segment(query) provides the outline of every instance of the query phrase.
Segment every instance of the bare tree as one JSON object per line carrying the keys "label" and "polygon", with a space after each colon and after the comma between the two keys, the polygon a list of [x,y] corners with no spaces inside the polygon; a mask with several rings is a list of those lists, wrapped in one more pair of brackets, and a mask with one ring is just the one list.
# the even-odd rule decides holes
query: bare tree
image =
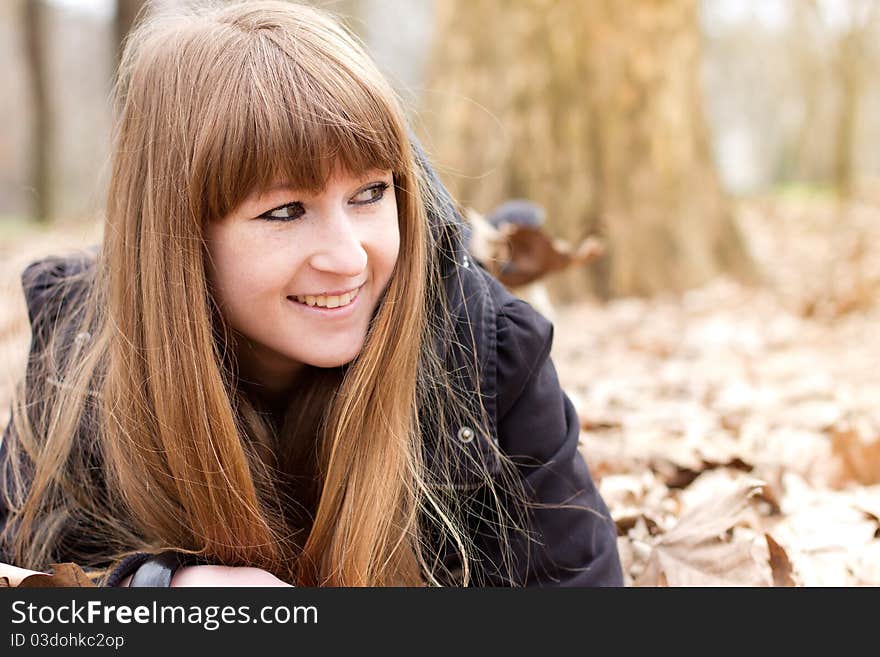
{"label": "bare tree", "polygon": [[[840,196],[846,198],[852,195],[854,184],[854,158],[856,142],[858,135],[859,111],[867,80],[867,53],[871,39],[876,38],[876,29],[878,17],[878,3],[874,0],[851,0],[844,5],[847,11],[847,24],[838,38],[832,61],[839,89],[839,102],[834,149],[834,181]],[[822,10],[813,2],[816,11]]]}
{"label": "bare tree", "polygon": [[803,115],[793,146],[793,176],[800,179],[833,183],[841,199],[850,197],[854,190],[861,137],[862,107],[873,78],[877,72],[876,43],[880,26],[880,3],[876,0],[790,0],[790,6],[793,19],[789,41],[792,46],[789,51],[798,77]]}
{"label": "bare tree", "polygon": [[609,255],[590,273],[560,274],[553,287],[560,301],[581,295],[586,285],[603,296],[678,290],[701,284],[724,270],[750,278],[753,270],[715,173],[703,120],[698,77],[701,45],[696,0],[553,2],[538,0],[462,0],[438,3],[438,31],[423,115],[428,134],[425,141],[439,162],[449,166],[442,174],[462,202],[484,212],[506,197],[527,197],[547,207],[549,229],[574,242],[590,232],[604,237]]}
{"label": "bare tree", "polygon": [[50,162],[52,141],[52,126],[47,85],[45,25],[46,8],[41,0],[30,0],[24,3],[23,24],[25,51],[25,58],[32,101],[32,150],[30,179],[33,191],[32,217],[38,222],[46,222],[50,220],[52,207]]}

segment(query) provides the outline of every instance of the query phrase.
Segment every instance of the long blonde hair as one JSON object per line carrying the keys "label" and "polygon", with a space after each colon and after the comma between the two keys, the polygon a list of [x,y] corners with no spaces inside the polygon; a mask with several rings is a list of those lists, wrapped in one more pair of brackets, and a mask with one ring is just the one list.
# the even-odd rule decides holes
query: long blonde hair
{"label": "long blonde hair", "polygon": [[[213,563],[258,566],[298,585],[408,585],[473,582],[472,551],[458,500],[428,480],[422,449],[425,416],[447,435],[449,419],[486,431],[485,408],[474,418],[465,399],[476,394],[453,385],[437,346],[451,344],[439,264],[441,240],[429,227],[427,212],[445,212],[414,156],[398,99],[355,39],[329,16],[312,8],[271,0],[236,4],[203,3],[152,14],[128,38],[119,68],[112,164],[103,245],[94,265],[60,284],[84,292],[68,300],[62,324],[53,328],[13,411],[16,439],[8,444],[7,539],[17,564],[38,569],[62,556],[105,568],[132,551],[187,550]],[[251,192],[281,178],[296,188],[320,190],[336,162],[354,174],[372,168],[393,169],[399,214],[400,254],[387,291],[374,316],[362,353],[341,368],[310,368],[278,428],[268,421],[258,402],[241,392],[229,332],[213,301],[207,276],[204,225],[229,213]],[[455,581],[429,553],[424,537],[437,530],[454,545],[464,569]],[[436,472],[447,479],[451,470],[440,440]]]}

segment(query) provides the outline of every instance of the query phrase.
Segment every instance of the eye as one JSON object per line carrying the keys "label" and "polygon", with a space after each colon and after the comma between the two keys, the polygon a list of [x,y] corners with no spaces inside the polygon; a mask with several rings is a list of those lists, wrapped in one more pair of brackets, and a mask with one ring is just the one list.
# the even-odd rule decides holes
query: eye
{"label": "eye", "polygon": [[380,201],[384,196],[386,191],[389,187],[389,184],[385,182],[381,182],[372,184],[355,195],[354,199],[356,204],[368,204]]}
{"label": "eye", "polygon": [[278,207],[259,215],[260,218],[270,221],[290,221],[298,219],[304,215],[305,211],[301,202],[291,202]]}
{"label": "eye", "polygon": [[[305,213],[305,209],[302,202],[297,201],[287,203],[259,215],[259,218],[271,222],[288,222],[296,220],[302,217]],[[386,182],[382,181],[370,185],[359,192],[349,201],[356,205],[367,205],[376,203],[384,197],[386,190],[391,186]]]}

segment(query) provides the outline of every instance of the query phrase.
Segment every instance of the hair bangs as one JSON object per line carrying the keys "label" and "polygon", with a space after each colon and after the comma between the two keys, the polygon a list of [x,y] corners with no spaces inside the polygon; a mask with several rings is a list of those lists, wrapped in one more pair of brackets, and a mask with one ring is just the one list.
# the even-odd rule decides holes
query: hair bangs
{"label": "hair bangs", "polygon": [[241,60],[240,76],[226,70],[236,80],[227,87],[234,92],[212,105],[216,114],[203,121],[202,126],[226,126],[223,132],[215,130],[205,166],[194,168],[205,171],[201,188],[202,217],[216,221],[228,214],[250,194],[280,184],[311,193],[320,192],[335,169],[357,176],[376,169],[398,172],[404,168],[404,135],[389,117],[395,114],[384,98],[369,88],[339,59],[286,51],[275,42],[256,36],[249,53]]}

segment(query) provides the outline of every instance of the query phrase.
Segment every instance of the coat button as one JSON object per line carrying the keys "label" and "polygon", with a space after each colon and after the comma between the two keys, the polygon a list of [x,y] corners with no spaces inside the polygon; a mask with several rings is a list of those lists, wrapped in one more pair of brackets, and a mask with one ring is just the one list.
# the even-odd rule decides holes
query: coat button
{"label": "coat button", "polygon": [[471,442],[474,438],[475,434],[472,428],[465,426],[459,429],[458,434],[458,439],[463,443],[467,443]]}

